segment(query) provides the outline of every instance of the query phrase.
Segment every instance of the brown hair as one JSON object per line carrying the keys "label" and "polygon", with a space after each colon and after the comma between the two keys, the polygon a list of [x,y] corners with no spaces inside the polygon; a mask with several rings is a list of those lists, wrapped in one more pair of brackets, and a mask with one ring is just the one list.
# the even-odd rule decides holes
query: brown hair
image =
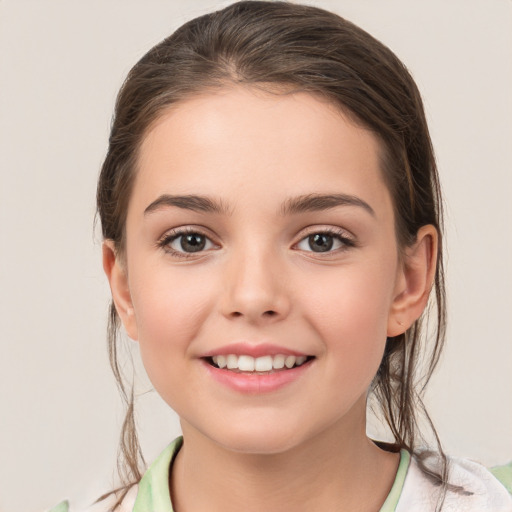
{"label": "brown hair", "polygon": [[[304,91],[327,98],[373,132],[381,140],[383,173],[394,203],[398,245],[402,248],[413,243],[420,226],[432,224],[439,232],[438,265],[429,309],[435,310],[435,327],[429,339],[421,334],[421,318],[406,333],[388,339],[383,359],[371,389],[398,447],[416,454],[423,439],[420,434],[419,418],[426,418],[435,437],[441,458],[440,471],[431,470],[420,455],[419,462],[424,472],[441,486],[441,497],[447,484],[447,463],[435,431],[421,400],[422,393],[439,359],[445,335],[445,300],[442,252],[442,205],[436,164],[419,91],[407,69],[388,48],[360,28],[336,15],[318,8],[282,2],[243,1],[190,21],[149,51],[130,71],[118,95],[107,154],[100,175],[97,192],[97,204],[104,238],[113,240],[118,251],[123,252],[126,213],[137,164],[138,149],[149,126],[171,105],[207,89],[221,87],[231,83],[271,87],[286,85],[288,91]],[[120,441],[121,466],[127,470],[121,475],[125,484],[140,480],[142,455],[137,439],[133,413],[133,389],[129,393],[122,377],[117,357],[117,337],[119,320],[115,307],[111,305],[108,331],[110,362],[128,408]],[[423,362],[423,370],[419,371],[419,361]]]}

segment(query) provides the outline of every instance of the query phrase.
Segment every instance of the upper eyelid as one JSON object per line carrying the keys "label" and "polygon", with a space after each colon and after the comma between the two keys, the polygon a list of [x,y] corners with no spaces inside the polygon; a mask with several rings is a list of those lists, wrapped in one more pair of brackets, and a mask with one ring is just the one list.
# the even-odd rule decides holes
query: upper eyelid
{"label": "upper eyelid", "polygon": [[340,226],[315,225],[311,226],[307,226],[300,231],[305,230],[310,233],[321,233],[325,232],[334,233],[345,233],[351,236],[353,236],[351,232],[347,229]]}
{"label": "upper eyelid", "polygon": [[190,225],[192,226],[183,226],[166,230],[158,239],[160,241],[174,237],[177,238],[177,237],[192,233],[199,234],[206,237],[212,241],[212,236],[210,233],[210,231],[203,227]]}
{"label": "upper eyelid", "polygon": [[299,241],[301,241],[306,237],[312,235],[310,234],[323,233],[328,234],[336,237],[348,239],[355,243],[356,239],[355,235],[350,231],[344,228],[338,226],[338,227],[333,226],[329,227],[322,227],[312,226],[310,230],[301,235]]}

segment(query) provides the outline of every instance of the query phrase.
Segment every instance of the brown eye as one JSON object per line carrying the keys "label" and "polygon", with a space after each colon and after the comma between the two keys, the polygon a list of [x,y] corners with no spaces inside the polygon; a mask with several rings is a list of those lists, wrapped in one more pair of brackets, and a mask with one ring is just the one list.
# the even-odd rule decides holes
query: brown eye
{"label": "brown eye", "polygon": [[337,229],[335,230],[318,231],[310,234],[304,238],[297,244],[297,248],[305,252],[326,253],[347,249],[356,245],[355,240],[348,236],[346,230]]}
{"label": "brown eye", "polygon": [[175,231],[163,238],[159,245],[169,253],[178,256],[185,256],[211,249],[215,247],[212,241],[205,235],[199,232],[191,231]]}
{"label": "brown eye", "polygon": [[308,241],[309,247],[315,252],[325,252],[331,250],[334,244],[333,236],[323,233],[318,233],[309,236]]}
{"label": "brown eye", "polygon": [[197,233],[192,234],[180,235],[177,239],[179,243],[181,249],[186,252],[196,252],[200,251],[204,249],[206,245],[206,237]]}

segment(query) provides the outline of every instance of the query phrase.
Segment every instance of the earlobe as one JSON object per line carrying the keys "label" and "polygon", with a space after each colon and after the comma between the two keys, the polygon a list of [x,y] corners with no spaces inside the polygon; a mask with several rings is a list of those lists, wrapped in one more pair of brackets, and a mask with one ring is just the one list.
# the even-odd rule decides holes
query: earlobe
{"label": "earlobe", "polygon": [[420,317],[427,304],[431,289],[435,278],[437,261],[438,235],[436,228],[430,224],[419,229],[415,243],[405,249],[402,264],[396,282],[395,293],[388,320],[388,329],[387,336],[392,337],[404,333]]}
{"label": "earlobe", "polygon": [[102,257],[104,270],[109,282],[113,300],[118,314],[129,337],[134,340],[138,339],[136,320],[130,292],[127,273],[125,264],[115,247],[113,240],[104,240],[102,247]]}

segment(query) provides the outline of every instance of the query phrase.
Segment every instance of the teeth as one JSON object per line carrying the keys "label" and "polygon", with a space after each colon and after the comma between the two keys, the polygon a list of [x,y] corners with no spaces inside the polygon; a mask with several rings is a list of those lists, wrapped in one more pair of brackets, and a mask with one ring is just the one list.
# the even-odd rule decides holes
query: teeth
{"label": "teeth", "polygon": [[292,368],[295,364],[296,360],[296,357],[294,356],[287,356],[285,359],[285,365],[288,369]]}
{"label": "teeth", "polygon": [[296,365],[299,366],[303,364],[306,360],[307,359],[306,356],[300,356],[296,358]]}
{"label": "teeth", "polygon": [[284,368],[285,362],[285,356],[283,355],[275,355],[273,359],[273,368],[276,369],[280,369]]}
{"label": "teeth", "polygon": [[288,369],[304,364],[307,359],[307,356],[302,356],[284,355],[280,354],[273,356],[264,356],[256,358],[246,355],[240,355],[230,354],[228,355],[220,355],[212,357],[214,364],[220,368],[226,368],[230,370],[237,370],[245,372],[269,372],[273,370],[279,370],[285,367]]}
{"label": "teeth", "polygon": [[[235,355],[231,354],[227,356],[227,368],[230,369],[237,369],[238,367],[238,357]],[[215,359],[214,357],[214,361],[215,363]]]}
{"label": "teeth", "polygon": [[254,371],[255,367],[255,359],[252,357],[244,355],[238,357],[238,369],[241,371],[246,371],[250,372]]}
{"label": "teeth", "polygon": [[262,372],[267,372],[272,370],[273,368],[273,363],[272,356],[264,356],[255,359],[254,366],[255,371]]}

